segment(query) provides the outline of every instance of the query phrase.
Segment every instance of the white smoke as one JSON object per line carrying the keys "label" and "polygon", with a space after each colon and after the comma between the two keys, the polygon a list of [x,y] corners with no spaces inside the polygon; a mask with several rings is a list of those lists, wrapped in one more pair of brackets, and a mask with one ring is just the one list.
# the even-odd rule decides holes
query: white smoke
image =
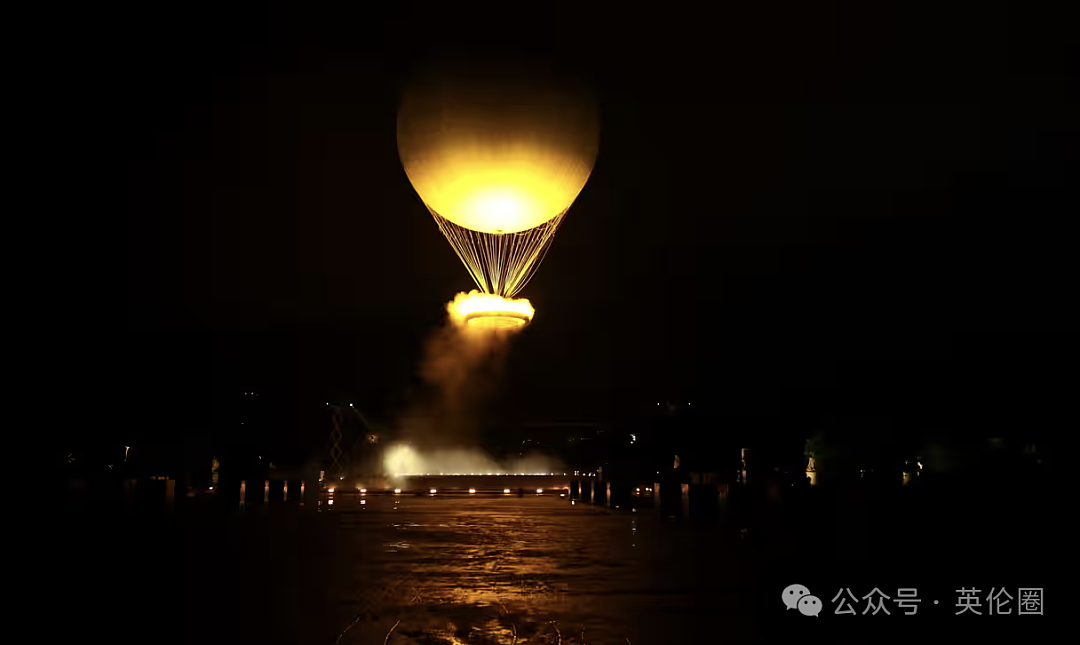
{"label": "white smoke", "polygon": [[456,472],[503,472],[491,457],[476,448],[488,401],[497,391],[505,360],[508,338],[506,334],[488,333],[457,324],[450,318],[445,324],[428,339],[419,369],[426,388],[407,412],[399,418],[395,430],[401,445],[388,447],[384,457],[384,468],[386,473]]}
{"label": "white smoke", "polygon": [[500,463],[478,448],[438,447],[426,447],[405,443],[391,445],[386,451],[384,464],[387,473],[393,475],[418,475],[519,474],[548,474],[565,472],[565,465],[558,460],[546,455],[534,453]]}

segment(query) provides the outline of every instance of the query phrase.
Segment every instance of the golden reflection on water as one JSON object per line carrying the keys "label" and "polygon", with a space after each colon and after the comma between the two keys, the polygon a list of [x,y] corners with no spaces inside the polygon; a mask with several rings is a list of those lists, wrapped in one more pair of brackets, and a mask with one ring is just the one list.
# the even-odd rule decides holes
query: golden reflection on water
{"label": "golden reflection on water", "polygon": [[[568,622],[571,611],[570,593],[583,590],[583,581],[590,579],[604,583],[605,570],[589,559],[577,557],[582,532],[561,530],[559,518],[549,515],[563,513],[583,519],[587,511],[575,509],[556,497],[532,497],[530,505],[500,497],[501,504],[473,497],[440,504],[438,500],[426,497],[419,501],[396,506],[400,513],[391,513],[389,503],[345,517],[345,528],[353,528],[362,552],[352,579],[372,583],[353,592],[349,605],[379,607],[380,620],[359,624],[343,636],[341,643],[381,642],[396,619],[401,621],[394,630],[390,642],[441,645],[461,643],[499,645],[555,641],[555,629],[563,625],[563,645],[576,645],[579,641],[569,634],[585,626]],[[637,524],[621,517],[626,544],[630,548],[637,535]],[[372,536],[379,538],[372,549]]]}

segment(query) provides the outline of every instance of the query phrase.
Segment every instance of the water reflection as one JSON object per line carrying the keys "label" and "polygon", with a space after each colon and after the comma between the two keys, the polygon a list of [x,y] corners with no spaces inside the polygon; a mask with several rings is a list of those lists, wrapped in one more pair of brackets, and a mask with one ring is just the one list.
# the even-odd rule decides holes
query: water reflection
{"label": "water reflection", "polygon": [[573,507],[556,497],[515,498],[498,503],[467,496],[444,504],[425,496],[400,505],[399,500],[372,499],[365,513],[342,513],[341,517],[349,539],[359,550],[351,577],[357,584],[342,600],[358,614],[366,616],[342,634],[341,643],[381,642],[395,623],[392,642],[439,645],[454,643],[506,644],[557,641],[570,645],[579,643],[578,636],[586,628],[593,642],[625,642],[625,616],[609,599],[612,589],[631,590],[641,582],[640,521],[628,518],[599,509]]}

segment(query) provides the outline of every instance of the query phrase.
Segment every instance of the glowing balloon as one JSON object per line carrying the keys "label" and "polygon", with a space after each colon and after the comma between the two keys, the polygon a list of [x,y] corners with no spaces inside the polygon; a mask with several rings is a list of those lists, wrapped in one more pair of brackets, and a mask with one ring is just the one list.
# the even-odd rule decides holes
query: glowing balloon
{"label": "glowing balloon", "polygon": [[598,154],[599,118],[597,107],[583,93],[566,89],[551,77],[507,69],[479,71],[442,72],[424,77],[405,92],[399,110],[397,128],[399,154],[407,176],[483,292],[512,298],[532,276],[562,219],[587,182]]}
{"label": "glowing balloon", "polygon": [[596,108],[572,94],[532,77],[516,78],[464,77],[460,75],[431,79],[412,88],[403,98],[398,117],[398,147],[404,170],[421,199],[438,215],[469,230],[497,234],[516,233],[540,226],[565,212],[577,197],[590,176],[598,151],[599,122]]}

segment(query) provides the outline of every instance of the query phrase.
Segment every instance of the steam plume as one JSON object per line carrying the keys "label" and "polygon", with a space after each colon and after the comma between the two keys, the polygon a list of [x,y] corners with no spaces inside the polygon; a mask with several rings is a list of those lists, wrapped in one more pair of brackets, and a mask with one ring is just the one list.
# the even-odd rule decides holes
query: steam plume
{"label": "steam plume", "polygon": [[[488,405],[498,390],[505,363],[512,330],[494,329],[468,324],[460,315],[461,303],[477,294],[459,294],[447,307],[448,317],[445,324],[427,340],[419,369],[425,388],[421,398],[399,421],[397,430],[401,443],[387,450],[384,461],[385,471],[389,473],[413,472],[482,473],[524,472],[508,464],[501,466],[479,448],[479,433]],[[538,463],[528,465],[532,472],[559,467],[549,462]],[[526,464],[514,465],[524,469]]]}
{"label": "steam plume", "polygon": [[475,445],[486,404],[497,390],[505,361],[508,339],[504,334],[457,324],[451,320],[428,339],[420,367],[420,374],[427,388],[422,403],[413,413],[405,428],[406,439],[433,445]]}

